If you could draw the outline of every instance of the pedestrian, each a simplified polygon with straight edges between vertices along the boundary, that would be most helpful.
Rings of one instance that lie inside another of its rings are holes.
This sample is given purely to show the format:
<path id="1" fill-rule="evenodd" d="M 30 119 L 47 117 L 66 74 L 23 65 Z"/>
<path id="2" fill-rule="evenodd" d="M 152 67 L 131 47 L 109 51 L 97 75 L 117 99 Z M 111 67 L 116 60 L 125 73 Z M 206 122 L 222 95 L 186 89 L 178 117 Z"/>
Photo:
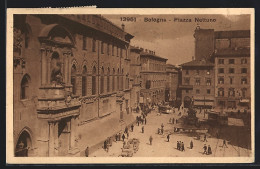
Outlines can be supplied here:
<path id="1" fill-rule="evenodd" d="M 208 155 L 212 154 L 212 151 L 210 145 L 208 145 Z"/>
<path id="2" fill-rule="evenodd" d="M 176 118 L 176 123 L 177 125 L 178 121 Z"/>
<path id="3" fill-rule="evenodd" d="M 132 123 L 131 128 L 132 133 L 134 129 L 134 125 Z"/>
<path id="4" fill-rule="evenodd" d="M 170 134 L 168 134 L 167 137 L 168 142 L 169 142 L 170 136 Z"/>
<path id="5" fill-rule="evenodd" d="M 151 135 L 149 138 L 150 145 L 152 145 L 153 137 Z"/>
<path id="6" fill-rule="evenodd" d="M 125 129 L 125 133 L 129 132 L 128 131 L 128 127 L 126 125 Z"/>
<path id="7" fill-rule="evenodd" d="M 180 144 L 178 140 L 177 143 L 177 150 L 180 150 Z"/>
<path id="8" fill-rule="evenodd" d="M 113 138 L 109 137 L 109 143 L 111 147 L 112 145 L 112 139 Z"/>
<path id="9" fill-rule="evenodd" d="M 205 142 L 206 141 L 207 143 L 207 137 L 205 133 L 204 137 L 204 141 L 202 142 Z"/>
<path id="10" fill-rule="evenodd" d="M 137 124 L 139 127 L 139 121 L 138 119 Z"/>
<path id="11" fill-rule="evenodd" d="M 158 128 L 158 134 L 160 134 L 160 128 Z"/>
<path id="12" fill-rule="evenodd" d="M 193 149 L 193 143 L 191 139 L 190 145 L 190 149 Z"/>
<path id="13" fill-rule="evenodd" d="M 169 120 L 169 123 L 173 122 L 172 121 L 171 117 Z"/>
<path id="14" fill-rule="evenodd" d="M 144 119 L 145 126 L 147 122 L 146 116 Z"/>
<path id="15" fill-rule="evenodd" d="M 203 154 L 207 154 L 207 147 L 205 143 L 203 147 L 204 151 Z"/>
<path id="16" fill-rule="evenodd" d="M 182 141 L 181 146 L 182 151 L 185 151 L 184 143 Z"/>
<path id="17" fill-rule="evenodd" d="M 226 140 L 223 140 L 223 144 L 222 147 L 226 146 L 224 147 L 228 148 L 226 142 Z"/>
<path id="18" fill-rule="evenodd" d="M 118 140 L 118 134 L 116 134 L 115 137 L 116 143 Z"/>
<path id="19" fill-rule="evenodd" d="M 162 130 L 164 127 L 163 122 L 161 125 Z"/>
<path id="20" fill-rule="evenodd" d="M 104 149 L 106 152 L 107 148 L 107 140 L 105 140 L 104 143 Z"/>
<path id="21" fill-rule="evenodd" d="M 174 132 L 176 132 L 176 127 L 174 127 Z"/>
<path id="22" fill-rule="evenodd" d="M 125 138 L 125 137 L 124 133 L 122 136 L 123 142 Z"/>
<path id="23" fill-rule="evenodd" d="M 175 121 L 175 120 L 173 117 L 172 122 L 173 125 Z"/>
<path id="24" fill-rule="evenodd" d="M 85 157 L 88 157 L 89 155 L 89 147 L 87 147 L 85 151 Z"/>
<path id="25" fill-rule="evenodd" d="M 121 141 L 121 132 L 119 132 L 118 137 L 118 141 Z"/>
<path id="26" fill-rule="evenodd" d="M 142 133 L 144 133 L 144 126 L 142 126 Z"/>
<path id="27" fill-rule="evenodd" d="M 161 134 L 163 134 L 164 130 L 165 129 L 161 128 Z"/>

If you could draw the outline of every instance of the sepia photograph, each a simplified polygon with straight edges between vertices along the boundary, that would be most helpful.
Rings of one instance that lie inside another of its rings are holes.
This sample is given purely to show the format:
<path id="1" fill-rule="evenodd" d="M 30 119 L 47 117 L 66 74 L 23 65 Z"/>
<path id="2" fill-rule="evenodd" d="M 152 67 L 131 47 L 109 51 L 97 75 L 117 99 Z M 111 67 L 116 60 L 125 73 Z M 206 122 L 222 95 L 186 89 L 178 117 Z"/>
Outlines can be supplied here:
<path id="1" fill-rule="evenodd" d="M 237 162 L 246 163 L 254 161 L 254 26 L 254 9 L 150 9 L 144 10 L 120 9 L 71 8 L 69 9 L 8 9 L 7 24 L 7 99 L 7 162 L 14 163 L 71 163 L 106 163 L 175 162 L 187 163 L 194 162 L 208 163 Z"/>

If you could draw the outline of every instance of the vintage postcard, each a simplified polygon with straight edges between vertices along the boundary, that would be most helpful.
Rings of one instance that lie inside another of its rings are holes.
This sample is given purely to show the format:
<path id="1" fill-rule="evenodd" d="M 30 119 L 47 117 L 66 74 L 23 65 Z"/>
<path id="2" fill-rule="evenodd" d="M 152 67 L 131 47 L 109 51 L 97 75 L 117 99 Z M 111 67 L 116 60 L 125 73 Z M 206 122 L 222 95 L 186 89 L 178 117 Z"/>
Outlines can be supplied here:
<path id="1" fill-rule="evenodd" d="M 255 157 L 254 123 L 254 9 L 101 9 L 83 8 L 7 9 L 7 105 L 6 120 L 7 128 L 7 164 L 54 164 L 68 163 L 89 164 L 112 163 L 252 163 Z"/>

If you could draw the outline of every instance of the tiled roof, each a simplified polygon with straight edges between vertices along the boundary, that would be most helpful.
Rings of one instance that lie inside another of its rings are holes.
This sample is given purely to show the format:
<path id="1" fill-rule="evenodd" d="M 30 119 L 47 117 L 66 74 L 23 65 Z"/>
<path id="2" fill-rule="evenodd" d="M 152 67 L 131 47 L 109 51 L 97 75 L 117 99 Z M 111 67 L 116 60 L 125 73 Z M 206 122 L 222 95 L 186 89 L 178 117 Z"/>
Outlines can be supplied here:
<path id="1" fill-rule="evenodd" d="M 203 59 L 201 60 L 195 60 L 188 62 L 185 63 L 181 65 L 182 67 L 189 66 L 214 66 L 214 63 L 211 62 L 207 60 Z"/>
<path id="2" fill-rule="evenodd" d="M 142 51 L 141 54 L 141 56 L 144 56 L 151 57 L 163 60 L 167 61 L 168 59 L 155 55 L 147 52 Z"/>

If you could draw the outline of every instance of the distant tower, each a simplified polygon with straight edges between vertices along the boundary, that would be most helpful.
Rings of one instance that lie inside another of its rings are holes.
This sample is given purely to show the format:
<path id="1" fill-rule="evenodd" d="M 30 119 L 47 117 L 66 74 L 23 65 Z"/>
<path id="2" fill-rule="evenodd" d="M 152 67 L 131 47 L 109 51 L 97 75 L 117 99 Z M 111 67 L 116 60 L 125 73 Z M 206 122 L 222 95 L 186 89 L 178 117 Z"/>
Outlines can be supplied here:
<path id="1" fill-rule="evenodd" d="M 195 44 L 195 60 L 200 60 L 204 58 L 205 56 L 208 59 L 212 54 L 214 51 L 214 29 L 201 29 L 199 25 L 198 25 L 195 30 L 194 32 Z"/>

